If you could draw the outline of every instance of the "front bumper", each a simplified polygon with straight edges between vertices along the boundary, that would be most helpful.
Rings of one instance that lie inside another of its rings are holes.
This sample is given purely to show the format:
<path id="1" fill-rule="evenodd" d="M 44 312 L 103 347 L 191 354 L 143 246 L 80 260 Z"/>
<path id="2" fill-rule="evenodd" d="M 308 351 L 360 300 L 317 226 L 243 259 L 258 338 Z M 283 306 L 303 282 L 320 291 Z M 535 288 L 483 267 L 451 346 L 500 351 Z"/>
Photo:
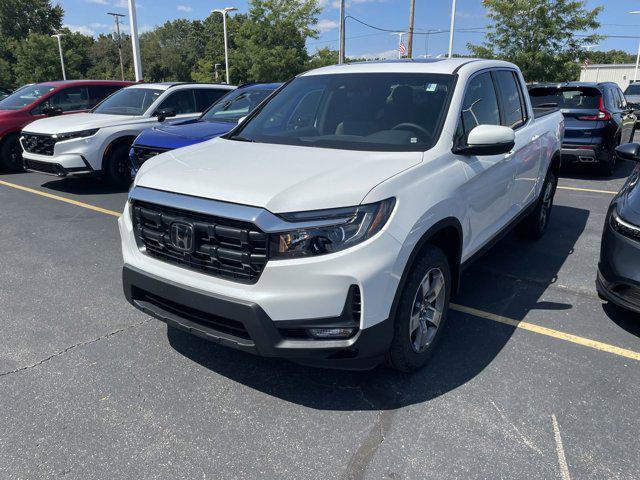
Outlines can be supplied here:
<path id="1" fill-rule="evenodd" d="M 624 236 L 613 230 L 610 224 L 610 218 L 608 214 L 602 239 L 600 260 L 596 282 L 598 293 L 602 298 L 608 300 L 617 305 L 640 314 L 640 243 Z"/>
<path id="2" fill-rule="evenodd" d="M 64 166 L 58 162 L 37 160 L 30 158 L 28 158 L 23 155 L 24 168 L 28 171 L 61 177 L 66 177 L 70 175 L 78 175 L 94 173 L 94 170 L 87 164 L 83 166 L 73 167 Z"/>
<path id="3" fill-rule="evenodd" d="M 123 269 L 123 284 L 125 297 L 136 308 L 174 327 L 222 345 L 262 356 L 286 358 L 307 365 L 360 370 L 372 368 L 382 362 L 393 335 L 391 322 L 387 319 L 365 330 L 358 329 L 352 337 L 344 340 L 321 340 L 302 337 L 299 332 L 312 327 L 354 326 L 348 298 L 341 316 L 333 318 L 294 320 L 274 322 L 257 303 L 236 300 L 178 285 L 170 280 L 162 279 L 125 265 Z"/>

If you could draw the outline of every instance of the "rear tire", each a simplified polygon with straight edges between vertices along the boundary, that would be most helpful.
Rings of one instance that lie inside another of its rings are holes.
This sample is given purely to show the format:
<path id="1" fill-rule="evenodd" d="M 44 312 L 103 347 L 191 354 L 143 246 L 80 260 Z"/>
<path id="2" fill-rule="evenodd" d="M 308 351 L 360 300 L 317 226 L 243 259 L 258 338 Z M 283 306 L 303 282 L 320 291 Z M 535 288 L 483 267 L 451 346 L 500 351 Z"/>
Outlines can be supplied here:
<path id="1" fill-rule="evenodd" d="M 19 172 L 24 171 L 24 168 L 22 154 L 22 148 L 19 141 L 19 134 L 15 133 L 7 136 L 3 142 L 0 151 L 0 162 L 5 170 L 12 172 Z"/>
<path id="2" fill-rule="evenodd" d="M 617 160 L 617 155 L 615 149 L 619 144 L 619 140 L 617 140 L 615 145 L 610 148 L 603 159 L 601 159 L 599 164 L 598 169 L 601 175 L 607 177 L 611 177 L 614 172 Z"/>
<path id="3" fill-rule="evenodd" d="M 127 189 L 131 182 L 131 168 L 128 154 L 131 146 L 127 144 L 120 144 L 111 148 L 107 157 L 103 163 L 102 174 L 105 181 L 110 184 L 118 188 Z"/>
<path id="4" fill-rule="evenodd" d="M 553 205 L 553 201 L 557 186 L 557 176 L 553 171 L 549 171 L 543 184 L 540 196 L 533 211 L 526 217 L 522 221 L 517 228 L 519 235 L 523 238 L 534 240 L 540 239 L 545 233 L 550 218 Z"/>
<path id="5" fill-rule="evenodd" d="M 403 372 L 414 372 L 425 366 L 429 360 L 440 339 L 447 316 L 452 285 L 449 262 L 443 251 L 438 247 L 427 245 L 413 264 L 402 291 L 394 320 L 394 335 L 387 359 L 389 366 Z"/>

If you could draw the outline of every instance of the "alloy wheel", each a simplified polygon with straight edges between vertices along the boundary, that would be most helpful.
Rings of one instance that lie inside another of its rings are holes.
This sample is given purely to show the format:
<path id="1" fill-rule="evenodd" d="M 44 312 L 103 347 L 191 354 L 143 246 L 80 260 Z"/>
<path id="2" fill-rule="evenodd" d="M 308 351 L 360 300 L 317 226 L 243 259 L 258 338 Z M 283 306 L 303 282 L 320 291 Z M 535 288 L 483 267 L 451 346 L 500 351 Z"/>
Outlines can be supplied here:
<path id="1" fill-rule="evenodd" d="M 425 275 L 419 285 L 414 298 L 409 325 L 409 335 L 412 348 L 416 353 L 420 353 L 427 349 L 433 341 L 440 326 L 445 305 L 446 293 L 446 288 L 444 275 L 439 268 L 432 268 Z"/>

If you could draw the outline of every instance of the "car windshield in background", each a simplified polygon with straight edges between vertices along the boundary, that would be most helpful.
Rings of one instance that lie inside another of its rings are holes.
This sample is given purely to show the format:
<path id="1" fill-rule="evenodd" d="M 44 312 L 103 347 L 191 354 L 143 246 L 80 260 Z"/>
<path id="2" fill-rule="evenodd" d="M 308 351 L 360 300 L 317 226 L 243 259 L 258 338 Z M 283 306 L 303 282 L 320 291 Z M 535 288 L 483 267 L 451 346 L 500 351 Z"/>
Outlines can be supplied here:
<path id="1" fill-rule="evenodd" d="M 163 92 L 161 89 L 137 88 L 125 88 L 118 91 L 107 98 L 93 109 L 92 113 L 123 115 L 143 115 L 151 105 Z"/>
<path id="2" fill-rule="evenodd" d="M 535 87 L 528 89 L 533 107 L 557 107 L 563 109 L 598 109 L 601 96 L 600 92 L 597 88 L 567 87 Z"/>
<path id="3" fill-rule="evenodd" d="M 29 85 L 18 90 L 0 101 L 0 110 L 19 110 L 33 103 L 46 94 L 52 91 L 56 87 L 49 85 Z"/>
<path id="4" fill-rule="evenodd" d="M 640 95 L 640 84 L 630 84 L 626 89 L 624 93 L 626 95 Z"/>
<path id="5" fill-rule="evenodd" d="M 248 122 L 231 139 L 269 143 L 374 151 L 424 151 L 431 147 L 437 138 L 439 126 L 445 115 L 447 100 L 455 78 L 451 75 L 403 73 L 377 73 L 355 74 L 309 75 L 296 78 L 271 99 L 257 115 Z"/>
<path id="6" fill-rule="evenodd" d="M 248 114 L 265 99 L 268 95 L 272 93 L 274 89 L 253 89 L 249 90 L 239 89 L 231 92 L 225 96 L 202 115 L 202 120 L 230 122 L 237 123 L 238 120 Z"/>

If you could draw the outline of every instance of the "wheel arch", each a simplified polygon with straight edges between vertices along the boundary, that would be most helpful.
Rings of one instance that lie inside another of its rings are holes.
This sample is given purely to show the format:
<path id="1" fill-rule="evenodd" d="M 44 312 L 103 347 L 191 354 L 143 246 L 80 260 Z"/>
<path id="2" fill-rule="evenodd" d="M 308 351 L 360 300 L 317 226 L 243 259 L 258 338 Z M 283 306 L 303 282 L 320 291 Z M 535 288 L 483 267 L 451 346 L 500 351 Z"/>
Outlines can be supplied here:
<path id="1" fill-rule="evenodd" d="M 137 136 L 128 134 L 111 139 L 104 150 L 102 157 L 100 169 L 104 169 L 104 164 L 110 153 L 113 149 L 123 144 L 131 146 Z"/>
<path id="2" fill-rule="evenodd" d="M 437 222 L 426 231 L 415 244 L 406 262 L 396 290 L 390 312 L 390 318 L 395 318 L 396 313 L 402 292 L 406 283 L 407 278 L 416 260 L 425 247 L 430 245 L 441 248 L 448 258 L 451 271 L 452 283 L 452 293 L 457 292 L 460 286 L 463 233 L 462 225 L 458 219 L 454 217 L 447 217 Z"/>

